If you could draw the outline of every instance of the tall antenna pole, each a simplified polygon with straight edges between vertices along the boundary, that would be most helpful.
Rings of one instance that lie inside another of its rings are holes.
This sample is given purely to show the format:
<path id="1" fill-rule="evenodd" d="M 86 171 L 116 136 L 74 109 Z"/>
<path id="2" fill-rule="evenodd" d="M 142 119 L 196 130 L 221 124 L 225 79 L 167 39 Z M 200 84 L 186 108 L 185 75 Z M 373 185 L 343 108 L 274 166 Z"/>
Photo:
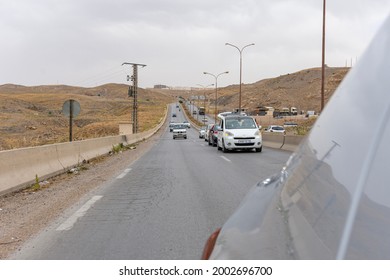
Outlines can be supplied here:
<path id="1" fill-rule="evenodd" d="M 132 65 L 133 67 L 133 74 L 130 78 L 129 75 L 127 79 L 128 81 L 129 79 L 133 82 L 133 86 L 129 86 L 129 94 L 128 92 L 129 97 L 133 97 L 133 108 L 132 112 L 133 128 L 133 134 L 138 133 L 138 102 L 137 97 L 138 97 L 137 93 L 138 87 L 138 66 L 144 67 L 147 66 L 143 64 L 131 63 L 124 62 L 122 65 Z"/>
<path id="2" fill-rule="evenodd" d="M 321 112 L 323 111 L 325 103 L 324 99 L 324 95 L 325 77 L 325 27 L 326 9 L 326 0 L 323 0 L 323 21 L 322 40 L 322 69 L 321 88 Z"/>

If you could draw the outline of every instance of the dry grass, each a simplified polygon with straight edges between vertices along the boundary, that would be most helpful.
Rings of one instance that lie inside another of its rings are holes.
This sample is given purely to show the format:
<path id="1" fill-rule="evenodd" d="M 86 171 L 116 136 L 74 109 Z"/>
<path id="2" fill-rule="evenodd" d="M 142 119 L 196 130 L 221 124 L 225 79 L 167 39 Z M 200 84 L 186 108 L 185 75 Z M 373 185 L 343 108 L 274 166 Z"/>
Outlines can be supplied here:
<path id="1" fill-rule="evenodd" d="M 0 150 L 5 150 L 17 148 L 64 142 L 69 141 L 69 118 L 62 114 L 62 106 L 65 101 L 71 99 L 77 100 L 80 104 L 81 110 L 79 115 L 73 119 L 73 140 L 79 140 L 119 134 L 119 122 L 131 121 L 132 99 L 127 97 L 127 85 L 110 84 L 95 88 L 81 88 L 61 86 L 24 87 L 12 85 L 6 85 L 0 86 Z M 163 116 L 167 104 L 173 102 L 173 97 L 141 89 L 138 98 L 138 116 L 140 133 L 157 125 Z"/>

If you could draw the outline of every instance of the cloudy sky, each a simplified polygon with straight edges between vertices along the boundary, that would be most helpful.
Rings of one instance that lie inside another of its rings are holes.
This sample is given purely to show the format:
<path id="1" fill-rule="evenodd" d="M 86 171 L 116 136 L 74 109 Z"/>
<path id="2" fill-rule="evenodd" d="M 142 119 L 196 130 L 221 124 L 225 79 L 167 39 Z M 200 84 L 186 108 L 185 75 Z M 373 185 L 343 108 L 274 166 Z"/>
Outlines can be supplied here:
<path id="1" fill-rule="evenodd" d="M 214 77 L 202 74 L 205 70 L 216 75 L 227 70 L 229 74 L 218 77 L 218 86 L 224 86 L 239 83 L 239 50 L 224 44 L 230 43 L 240 48 L 251 43 L 256 44 L 243 50 L 243 83 L 249 83 L 321 65 L 322 11 L 323 0 L 131 0 L 0 0 L 0 84 L 10 83 L 26 85 L 63 84 L 91 87 L 107 83 L 127 83 L 126 76 L 133 70 L 128 66 L 122 66 L 123 61 L 146 64 L 145 68 L 139 69 L 139 87 L 150 87 L 158 83 L 173 86 L 194 86 L 214 83 Z M 354 65 L 390 11 L 390 0 L 327 0 L 326 63 L 330 66 Z"/>

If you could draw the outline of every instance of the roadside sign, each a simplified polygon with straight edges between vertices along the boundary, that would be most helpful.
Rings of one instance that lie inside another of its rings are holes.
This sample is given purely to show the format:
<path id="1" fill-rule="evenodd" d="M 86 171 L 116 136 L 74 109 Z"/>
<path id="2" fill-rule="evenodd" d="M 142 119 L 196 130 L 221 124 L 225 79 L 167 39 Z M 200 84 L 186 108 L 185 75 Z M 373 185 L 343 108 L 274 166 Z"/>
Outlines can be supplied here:
<path id="1" fill-rule="evenodd" d="M 72 142 L 72 130 L 73 118 L 77 116 L 80 112 L 80 103 L 75 100 L 72 99 L 65 101 L 62 108 L 62 112 L 64 115 L 69 117 L 69 141 Z"/>
<path id="2" fill-rule="evenodd" d="M 72 112 L 72 117 L 75 117 L 79 115 L 80 111 L 80 105 L 78 101 L 71 99 L 66 101 L 65 101 L 62 108 L 62 112 L 65 116 L 69 117 L 71 114 L 71 110 Z"/>

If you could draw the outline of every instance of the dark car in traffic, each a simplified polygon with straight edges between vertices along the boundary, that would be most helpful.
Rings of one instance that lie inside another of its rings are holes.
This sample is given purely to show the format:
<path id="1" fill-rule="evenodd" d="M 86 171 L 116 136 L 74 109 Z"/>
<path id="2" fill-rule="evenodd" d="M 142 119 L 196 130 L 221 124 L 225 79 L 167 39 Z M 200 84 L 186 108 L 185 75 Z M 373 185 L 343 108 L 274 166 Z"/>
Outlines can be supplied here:
<path id="1" fill-rule="evenodd" d="M 213 124 L 209 129 L 208 136 L 208 144 L 216 147 L 217 146 L 218 136 L 218 132 L 219 126 L 217 124 Z"/>

